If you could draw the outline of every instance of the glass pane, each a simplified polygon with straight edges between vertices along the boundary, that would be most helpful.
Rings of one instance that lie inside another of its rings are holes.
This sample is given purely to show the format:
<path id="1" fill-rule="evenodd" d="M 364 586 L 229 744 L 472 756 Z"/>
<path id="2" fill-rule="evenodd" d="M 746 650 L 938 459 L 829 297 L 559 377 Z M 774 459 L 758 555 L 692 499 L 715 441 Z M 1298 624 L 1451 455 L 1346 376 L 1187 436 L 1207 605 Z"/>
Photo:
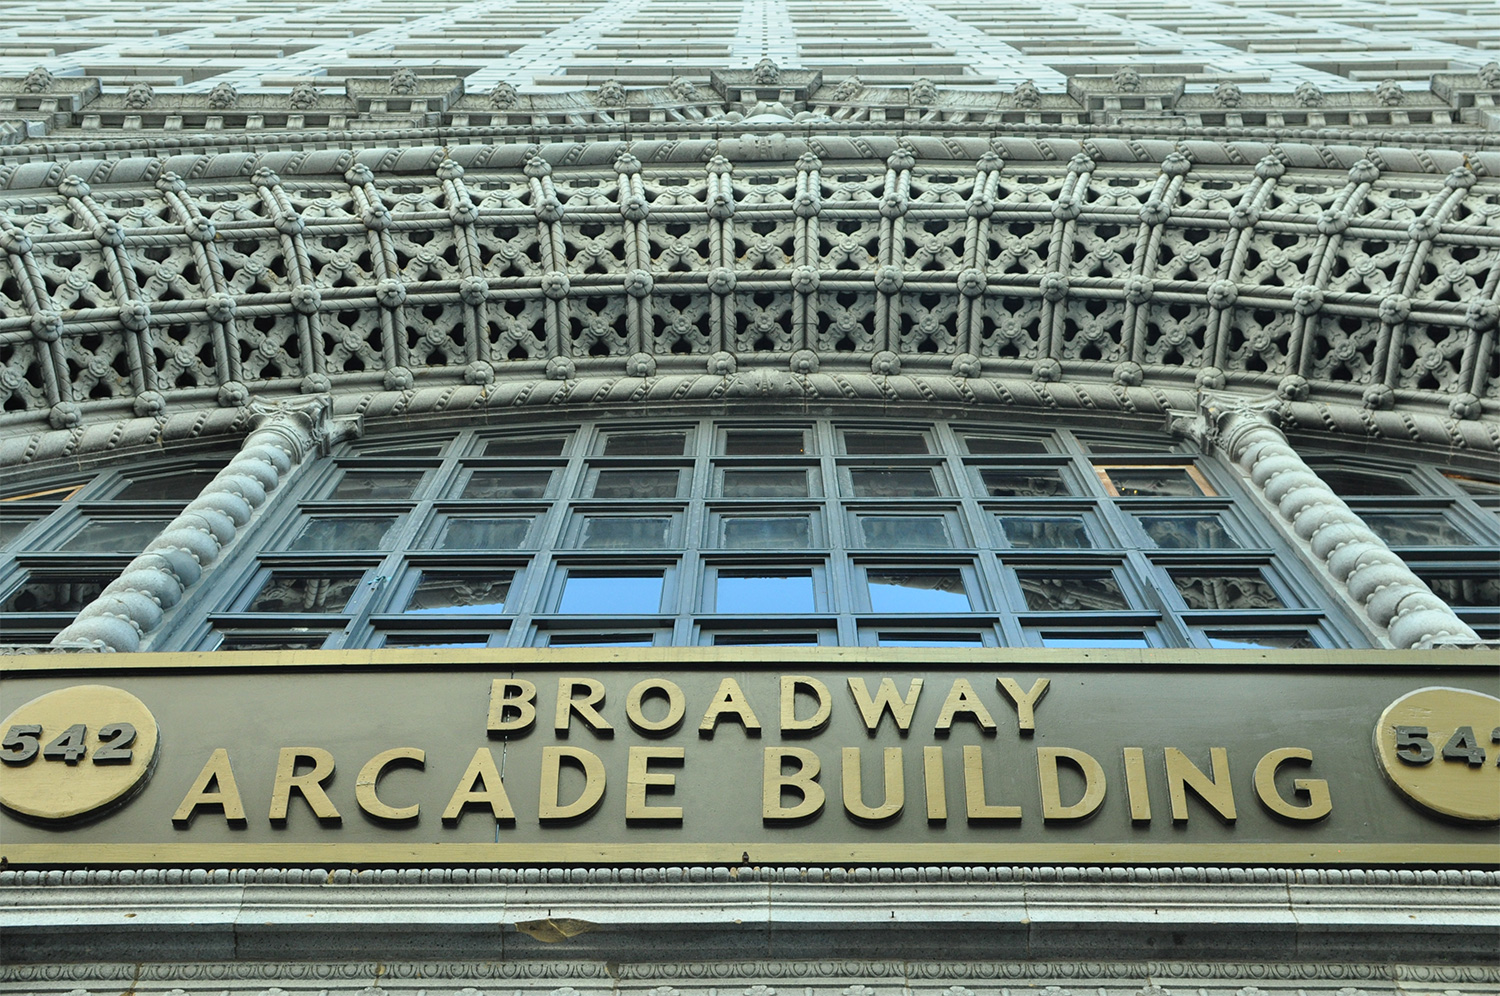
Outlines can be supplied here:
<path id="1" fill-rule="evenodd" d="M 1238 548 L 1239 544 L 1230 537 L 1217 516 L 1192 515 L 1175 515 L 1171 516 L 1141 516 L 1138 521 L 1158 547 L 1164 549 L 1229 549 Z"/>
<path id="2" fill-rule="evenodd" d="M 944 548 L 952 545 L 945 520 L 940 516 L 860 516 L 859 520 L 865 546 L 873 548 L 905 549 L 916 548 Z"/>
<path id="3" fill-rule="evenodd" d="M 185 471 L 149 477 L 143 476 L 134 478 L 114 497 L 118 500 L 172 500 L 186 502 L 198 496 L 202 490 L 217 474 L 217 468 Z"/>
<path id="4" fill-rule="evenodd" d="M 408 635 L 391 634 L 386 636 L 382 645 L 387 648 L 482 648 L 488 646 L 488 637 L 480 635 L 470 637 L 446 635 L 438 636 L 430 634 Z"/>
<path id="5" fill-rule="evenodd" d="M 1203 494 L 1202 490 L 1189 474 L 1186 467 L 1109 467 L 1104 469 L 1120 497 L 1197 497 Z"/>
<path id="6" fill-rule="evenodd" d="M 940 495 L 930 468 L 857 468 L 849 470 L 853 494 L 857 497 L 888 498 L 913 497 L 934 497 Z"/>
<path id="7" fill-rule="evenodd" d="M 1079 441 L 1085 450 L 1092 453 L 1161 453 L 1173 448 L 1155 439 L 1145 440 L 1120 438 L 1079 436 Z"/>
<path id="8" fill-rule="evenodd" d="M 981 479 L 989 495 L 996 497 L 1018 497 L 1031 498 L 1064 496 L 1072 494 L 1057 470 L 1009 470 L 987 469 L 981 471 Z"/>
<path id="9" fill-rule="evenodd" d="M 1114 611 L 1128 608 L 1128 603 L 1113 576 L 1107 573 L 1088 574 L 1082 573 L 1049 573 L 1018 571 L 1017 575 L 1028 609 L 1035 611 L 1071 612 L 1084 611 Z"/>
<path id="10" fill-rule="evenodd" d="M 1363 512 L 1359 515 L 1372 531 L 1390 546 L 1464 546 L 1473 545 L 1474 541 L 1465 535 L 1440 513 L 1371 513 Z"/>
<path id="11" fill-rule="evenodd" d="M 1479 496 L 1491 496 L 1500 494 L 1500 481 L 1486 479 L 1458 472 L 1445 472 L 1444 476 L 1457 487 L 1469 494 Z"/>
<path id="12" fill-rule="evenodd" d="M 1171 572 L 1174 583 L 1190 609 L 1255 609 L 1282 608 L 1283 604 L 1271 586 L 1259 571 L 1243 571 L 1218 569 L 1209 574 L 1189 572 Z"/>
<path id="13" fill-rule="evenodd" d="M 225 634 L 216 649 L 222 651 L 275 651 L 317 649 L 322 647 L 327 637 L 326 631 L 307 634 L 282 636 L 263 634 Z"/>
<path id="14" fill-rule="evenodd" d="M 1042 646 L 1050 648 L 1120 648 L 1124 649 L 1149 648 L 1150 644 L 1144 637 L 1138 634 L 1125 632 L 1069 633 L 1042 633 L 1041 638 Z"/>
<path id="15" fill-rule="evenodd" d="M 112 552 L 139 553 L 171 520 L 167 518 L 145 519 L 88 519 L 78 533 L 59 546 L 61 550 L 105 553 Z"/>
<path id="16" fill-rule="evenodd" d="M 1343 497 L 1402 495 L 1417 494 L 1417 488 L 1409 481 L 1398 473 L 1385 474 L 1313 465 L 1312 469 L 1330 488 Z"/>
<path id="17" fill-rule="evenodd" d="M 872 610 L 878 612 L 910 613 L 915 612 L 969 612 L 971 608 L 960 571 L 904 571 L 871 569 L 867 573 L 868 587 Z"/>
<path id="18" fill-rule="evenodd" d="M 728 455 L 802 455 L 805 451 L 805 433 L 801 431 L 768 431 L 730 430 L 725 433 L 724 453 Z"/>
<path id="19" fill-rule="evenodd" d="M 376 444 L 355 447 L 359 455 L 415 457 L 434 457 L 442 453 L 445 444 L 441 443 L 433 444 L 397 444 L 389 442 L 377 442 Z"/>
<path id="20" fill-rule="evenodd" d="M 882 433 L 860 432 L 844 432 L 845 451 L 849 454 L 925 454 L 929 452 L 925 435 L 919 432 L 900 432 Z"/>
<path id="21" fill-rule="evenodd" d="M 592 497 L 604 499 L 637 499 L 672 498 L 677 496 L 680 472 L 674 469 L 631 469 L 627 470 L 603 470 L 598 473 Z"/>
<path id="22" fill-rule="evenodd" d="M 461 495 L 465 499 L 537 499 L 545 496 L 552 474 L 550 470 L 518 470 L 494 472 L 477 471 L 472 474 Z"/>
<path id="23" fill-rule="evenodd" d="M 613 432 L 606 435 L 604 454 L 608 456 L 660 456 L 681 455 L 684 451 L 686 436 L 681 432 L 655 433 L 623 433 Z"/>
<path id="24" fill-rule="evenodd" d="M 430 573 L 424 571 L 402 611 L 407 614 L 436 613 L 490 614 L 503 612 L 513 576 L 509 573 L 495 574 L 470 574 Z"/>
<path id="25" fill-rule="evenodd" d="M 818 643 L 817 633 L 787 633 L 765 634 L 723 633 L 714 635 L 713 646 L 781 646 L 814 645 Z"/>
<path id="26" fill-rule="evenodd" d="M 493 439 L 486 442 L 483 455 L 489 457 L 535 457 L 556 456 L 561 454 L 568 438 L 560 435 Z"/>
<path id="27" fill-rule="evenodd" d="M 86 485 L 79 483 L 40 490 L 25 490 L 9 494 L 0 498 L 0 502 L 13 502 L 36 501 L 62 502 L 69 500 Z"/>
<path id="28" fill-rule="evenodd" d="M 247 610 L 252 612 L 321 613 L 342 613 L 361 580 L 360 575 L 322 576 L 273 575 L 252 600 Z"/>
<path id="29" fill-rule="evenodd" d="M 420 471 L 372 471 L 350 470 L 345 472 L 329 497 L 336 500 L 357 500 L 362 499 L 385 500 L 409 499 L 423 476 Z"/>
<path id="30" fill-rule="evenodd" d="M 655 613 L 660 612 L 664 577 L 660 574 L 603 575 L 575 574 L 570 572 L 567 577 L 558 612 L 568 614 L 622 614 Z"/>
<path id="31" fill-rule="evenodd" d="M 813 586 L 810 574 L 764 575 L 739 575 L 720 572 L 717 579 L 715 609 L 718 613 L 766 614 L 807 613 L 815 611 Z"/>
<path id="32" fill-rule="evenodd" d="M 599 646 L 622 647 L 647 647 L 655 645 L 653 637 L 648 634 L 633 634 L 622 634 L 548 635 L 546 645 L 552 647 L 594 647 Z"/>
<path id="33" fill-rule="evenodd" d="M 585 548 L 598 549 L 658 549 L 668 547 L 672 518 L 663 517 L 589 516 L 584 519 L 580 536 L 580 545 Z"/>
<path id="34" fill-rule="evenodd" d="M 1282 649 L 1309 649 L 1316 648 L 1318 644 L 1305 632 L 1299 631 L 1244 632 L 1238 631 L 1221 631 L 1204 633 L 1210 647 L 1221 649 L 1259 648 Z"/>
<path id="35" fill-rule="evenodd" d="M 1424 572 L 1420 576 L 1436 595 L 1450 606 L 1465 607 L 1500 607 L 1500 577 L 1475 574 L 1459 574 L 1437 575 Z"/>
<path id="36" fill-rule="evenodd" d="M 7 596 L 0 608 L 4 613 L 59 612 L 76 613 L 94 600 L 113 579 L 112 575 L 62 579 L 30 578 Z"/>
<path id="37" fill-rule="evenodd" d="M 906 633 L 879 633 L 878 646 L 885 647 L 980 647 L 984 645 L 982 637 L 977 633 L 928 634 Z"/>
<path id="38" fill-rule="evenodd" d="M 450 550 L 469 550 L 504 551 L 513 550 L 524 546 L 532 522 L 531 518 L 451 518 L 442 536 L 440 548 Z"/>
<path id="39" fill-rule="evenodd" d="M 49 625 L 40 622 L 22 628 L 9 624 L 4 631 L 4 642 L 11 645 L 22 646 L 39 646 L 49 644 L 62 627 L 55 623 Z"/>
<path id="40" fill-rule="evenodd" d="M 775 549 L 806 548 L 811 545 L 811 530 L 810 519 L 805 516 L 749 517 L 725 517 L 721 522 L 721 545 L 726 548 L 755 549 Z"/>
<path id="41" fill-rule="evenodd" d="M 998 455 L 1033 454 L 1050 452 L 1044 441 L 1037 439 L 1015 438 L 992 436 L 967 436 L 963 437 L 969 453 L 979 455 Z"/>
<path id="42" fill-rule="evenodd" d="M 0 548 L 7 546 L 19 536 L 24 530 L 37 521 L 39 517 L 18 516 L 8 514 L 0 517 Z"/>
<path id="43" fill-rule="evenodd" d="M 290 546 L 289 550 L 300 551 L 378 550 L 382 548 L 383 541 L 395 521 L 394 515 L 385 517 L 315 518 L 309 521 Z"/>
<path id="44" fill-rule="evenodd" d="M 723 475 L 722 493 L 724 497 L 741 498 L 794 498 L 809 496 L 808 474 L 807 470 L 780 470 L 744 469 L 740 470 L 724 470 Z"/>
<path id="45" fill-rule="evenodd" d="M 1010 547 L 1021 549 L 1083 549 L 1092 547 L 1082 517 L 1002 516 L 1000 522 Z"/>

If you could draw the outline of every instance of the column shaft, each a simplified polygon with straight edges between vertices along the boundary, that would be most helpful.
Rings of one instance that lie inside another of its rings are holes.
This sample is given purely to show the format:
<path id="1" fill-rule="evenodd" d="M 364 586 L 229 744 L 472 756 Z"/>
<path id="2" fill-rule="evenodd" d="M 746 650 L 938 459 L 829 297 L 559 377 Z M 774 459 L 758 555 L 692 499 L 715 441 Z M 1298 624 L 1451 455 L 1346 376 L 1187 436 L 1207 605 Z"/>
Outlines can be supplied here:
<path id="1" fill-rule="evenodd" d="M 1210 440 L 1252 487 L 1263 496 L 1337 584 L 1342 585 L 1351 603 L 1359 607 L 1378 631 L 1384 631 L 1396 648 L 1478 642 L 1478 635 L 1404 563 L 1304 461 L 1264 410 L 1211 398 L 1202 405 Z"/>
<path id="2" fill-rule="evenodd" d="M 52 642 L 55 646 L 125 652 L 138 651 L 165 616 L 221 555 L 269 498 L 314 453 L 325 452 L 344 427 L 331 421 L 332 401 L 327 395 L 278 403 L 251 401 L 255 426 L 223 470 L 146 547 Z"/>

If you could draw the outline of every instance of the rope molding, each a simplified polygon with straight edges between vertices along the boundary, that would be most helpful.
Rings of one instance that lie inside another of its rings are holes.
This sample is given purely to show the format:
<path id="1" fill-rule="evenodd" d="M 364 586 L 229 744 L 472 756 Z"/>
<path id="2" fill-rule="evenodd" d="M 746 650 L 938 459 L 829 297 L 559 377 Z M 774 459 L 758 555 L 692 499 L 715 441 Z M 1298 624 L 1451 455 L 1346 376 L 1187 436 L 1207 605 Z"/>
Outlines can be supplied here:
<path id="1" fill-rule="evenodd" d="M 878 375 L 828 372 L 793 374 L 789 371 L 752 369 L 731 374 L 667 374 L 649 378 L 589 375 L 570 381 L 533 377 L 497 380 L 494 384 L 423 386 L 403 391 L 371 390 L 342 392 L 333 396 L 333 417 L 363 416 L 372 435 L 390 428 L 494 418 L 496 426 L 508 415 L 564 411 L 574 414 L 650 411 L 654 406 L 710 405 L 719 408 L 850 404 L 899 401 L 912 405 L 992 417 L 1008 410 L 1043 412 L 1053 416 L 1132 416 L 1164 425 L 1168 414 L 1198 410 L 1198 393 L 1181 388 L 1168 390 L 1105 384 L 1045 383 L 997 378 L 976 380 L 923 374 Z M 247 431 L 252 417 L 248 404 L 233 408 L 207 407 L 143 417 L 95 418 L 65 429 L 16 426 L 0 437 L 0 470 L 30 471 L 56 464 L 102 461 L 134 452 L 237 439 Z M 1282 429 L 1315 438 L 1343 436 L 1408 444 L 1426 452 L 1490 454 L 1500 452 L 1500 422 L 1459 420 L 1437 414 L 1371 411 L 1351 405 L 1282 401 L 1274 410 Z"/>

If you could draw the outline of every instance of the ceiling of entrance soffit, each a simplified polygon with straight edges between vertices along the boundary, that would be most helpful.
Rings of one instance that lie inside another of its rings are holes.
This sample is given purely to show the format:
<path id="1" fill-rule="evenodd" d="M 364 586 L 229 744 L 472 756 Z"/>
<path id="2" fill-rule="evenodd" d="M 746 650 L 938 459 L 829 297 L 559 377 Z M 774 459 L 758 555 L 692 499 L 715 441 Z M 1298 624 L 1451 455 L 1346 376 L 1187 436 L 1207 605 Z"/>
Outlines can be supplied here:
<path id="1" fill-rule="evenodd" d="M 337 409 L 366 409 L 374 398 L 504 396 L 508 405 L 596 397 L 724 397 L 776 388 L 803 396 L 1026 404 L 1143 412 L 1189 406 L 1203 388 L 1324 406 L 1368 420 L 1439 419 L 1495 443 L 1500 402 L 1500 155 L 1282 144 L 1098 140 L 747 137 L 742 140 L 485 146 L 141 158 L 0 166 L 0 423 L 18 432 L 240 408 L 251 398 L 333 392 Z"/>

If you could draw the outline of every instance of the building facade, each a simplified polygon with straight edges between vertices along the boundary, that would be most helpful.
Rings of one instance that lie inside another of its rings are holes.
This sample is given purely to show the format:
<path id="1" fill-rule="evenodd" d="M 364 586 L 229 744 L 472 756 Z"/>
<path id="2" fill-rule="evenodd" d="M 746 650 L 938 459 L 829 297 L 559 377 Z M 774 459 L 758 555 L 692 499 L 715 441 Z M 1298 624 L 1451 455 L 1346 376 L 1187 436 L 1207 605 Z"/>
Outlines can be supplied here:
<path id="1" fill-rule="evenodd" d="M 1487 4 L 1048 4 L 635 0 L 125 4 L 0 3 L 0 621 L 6 648 L 0 885 L 9 906 L 0 992 L 773 994 L 1488 993 L 1500 988 L 1495 653 L 1500 627 L 1500 20 Z M 107 700 L 137 740 L 69 718 Z M 64 804 L 71 778 L 100 797 Z"/>

